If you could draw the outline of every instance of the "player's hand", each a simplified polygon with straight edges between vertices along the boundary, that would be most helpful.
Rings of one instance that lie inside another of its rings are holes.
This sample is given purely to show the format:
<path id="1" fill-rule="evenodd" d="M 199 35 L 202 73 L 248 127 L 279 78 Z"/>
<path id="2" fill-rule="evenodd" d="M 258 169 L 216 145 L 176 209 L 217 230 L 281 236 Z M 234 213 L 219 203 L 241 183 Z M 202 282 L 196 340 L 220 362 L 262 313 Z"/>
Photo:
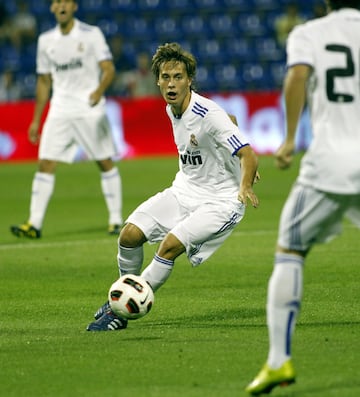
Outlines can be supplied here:
<path id="1" fill-rule="evenodd" d="M 258 198 L 252 189 L 253 188 L 241 188 L 238 195 L 238 200 L 246 206 L 248 201 L 249 200 L 251 204 L 254 208 L 257 208 L 259 205 L 259 200 Z"/>
<path id="2" fill-rule="evenodd" d="M 284 142 L 275 153 L 275 158 L 276 166 L 281 169 L 286 169 L 290 167 L 292 163 L 293 159 L 294 149 L 294 145 L 295 144 L 291 143 Z"/>
<path id="3" fill-rule="evenodd" d="M 32 122 L 30 125 L 28 132 L 29 141 L 34 144 L 37 144 L 39 141 L 39 123 L 35 122 Z"/>
<path id="4" fill-rule="evenodd" d="M 99 102 L 102 96 L 96 91 L 94 91 L 94 92 L 90 94 L 89 99 L 89 104 L 91 107 L 96 106 Z"/>

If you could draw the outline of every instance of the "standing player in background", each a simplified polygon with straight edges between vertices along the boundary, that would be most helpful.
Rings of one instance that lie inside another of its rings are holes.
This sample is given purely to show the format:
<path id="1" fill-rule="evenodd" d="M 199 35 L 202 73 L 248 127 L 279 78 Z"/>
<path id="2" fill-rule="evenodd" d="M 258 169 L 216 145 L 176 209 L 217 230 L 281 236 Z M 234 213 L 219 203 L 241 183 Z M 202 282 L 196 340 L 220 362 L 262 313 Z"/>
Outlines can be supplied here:
<path id="1" fill-rule="evenodd" d="M 325 242 L 341 232 L 341 224 L 345 215 L 360 228 L 360 89 L 359 85 L 360 67 L 360 0 L 327 0 L 329 12 L 327 16 L 308 22 L 295 28 L 290 34 L 287 46 L 287 63 L 288 69 L 284 87 L 286 105 L 287 135 L 285 141 L 276 153 L 277 163 L 280 168 L 286 168 L 291 165 L 294 148 L 295 131 L 307 93 L 312 117 L 314 138 L 302 161 L 299 174 L 281 214 L 274 269 L 268 285 L 267 308 L 267 319 L 270 346 L 266 364 L 246 390 L 253 395 L 268 393 L 276 386 L 295 382 L 295 373 L 291 356 L 292 335 L 302 299 L 304 263 L 306 256 L 315 243 Z"/>
<path id="2" fill-rule="evenodd" d="M 55 28 L 40 35 L 38 42 L 37 57 L 37 71 L 36 102 L 33 119 L 29 129 L 29 139 L 34 144 L 38 142 L 41 117 L 52 91 L 50 107 L 41 137 L 39 151 L 39 167 L 33 179 L 29 221 L 24 224 L 11 227 L 11 232 L 18 237 L 40 238 L 43 223 L 48 203 L 52 195 L 55 183 L 55 173 L 57 162 L 73 163 L 79 145 L 83 148 L 88 157 L 96 162 L 101 172 L 101 187 L 109 211 L 108 230 L 110 234 L 118 234 L 122 222 L 121 213 L 122 207 L 121 180 L 118 170 L 111 159 L 116 153 L 109 122 L 106 116 L 104 93 L 113 80 L 115 72 L 111 53 L 103 35 L 98 27 L 87 25 L 73 17 L 78 7 L 76 0 L 53 0 L 50 9 L 56 18 L 57 24 Z"/>
<path id="3" fill-rule="evenodd" d="M 141 274 L 156 292 L 171 275 L 175 259 L 184 252 L 193 266 L 199 265 L 207 259 L 221 246 L 244 216 L 246 203 L 249 199 L 254 208 L 258 206 L 258 199 L 253 190 L 252 185 L 257 176 L 258 160 L 247 140 L 232 121 L 225 111 L 214 102 L 194 92 L 192 88 L 196 72 L 196 61 L 192 54 L 185 51 L 176 43 L 159 46 L 152 60 L 152 69 L 163 97 L 167 103 L 166 111 L 173 127 L 173 133 L 179 156 L 179 170 L 171 186 L 142 203 L 129 217 L 120 233 L 118 249 L 118 264 L 120 276 L 128 273 L 140 275 L 143 263 L 143 244 L 147 241 L 160 244 L 154 258 Z M 106 331 L 126 328 L 127 320 L 116 316 L 111 310 L 107 302 L 95 314 L 95 321 L 88 325 L 88 331 Z"/>

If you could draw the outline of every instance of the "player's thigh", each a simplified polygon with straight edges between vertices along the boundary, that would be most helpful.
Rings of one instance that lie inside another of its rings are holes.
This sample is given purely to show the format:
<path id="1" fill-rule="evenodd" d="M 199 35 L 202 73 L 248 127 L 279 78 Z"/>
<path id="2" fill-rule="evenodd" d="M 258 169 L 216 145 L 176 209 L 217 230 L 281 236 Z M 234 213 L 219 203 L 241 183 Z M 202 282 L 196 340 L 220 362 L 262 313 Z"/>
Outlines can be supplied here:
<path id="1" fill-rule="evenodd" d="M 73 144 L 74 138 L 74 131 L 72 125 L 71 120 L 64 118 L 53 118 L 49 117 L 44 124 L 41 136 L 39 151 L 39 159 L 47 159 L 67 162 L 71 162 L 76 152 L 76 148 Z"/>
<path id="2" fill-rule="evenodd" d="M 342 221 L 347 205 L 346 201 L 342 200 L 342 197 L 325 193 L 306 186 L 296 184 L 291 191 L 283 208 L 280 220 L 278 244 L 284 248 L 302 251 L 307 251 L 315 243 L 322 243 L 341 233 L 341 227 Z"/>
<path id="3" fill-rule="evenodd" d="M 130 215 L 125 222 L 134 224 L 141 229 L 149 242 L 156 242 L 161 241 L 170 230 L 177 224 L 183 220 L 186 215 L 175 196 L 170 189 L 165 189 L 165 190 L 156 194 L 138 206 Z"/>
<path id="4" fill-rule="evenodd" d="M 95 115 L 91 115 L 73 120 L 73 127 L 75 131 L 75 141 L 82 147 L 88 158 L 95 160 L 101 160 L 113 157 L 116 153 L 116 147 L 111 132 L 111 128 L 107 116 L 104 114 L 97 114 Z"/>
<path id="5" fill-rule="evenodd" d="M 205 204 L 201 205 L 181 222 L 174 226 L 174 228 L 170 231 L 182 242 L 185 247 L 195 246 L 210 240 L 217 239 L 221 236 L 233 230 L 235 226 L 239 223 L 244 215 L 245 210 L 245 206 L 238 201 L 229 201 L 229 202 Z"/>

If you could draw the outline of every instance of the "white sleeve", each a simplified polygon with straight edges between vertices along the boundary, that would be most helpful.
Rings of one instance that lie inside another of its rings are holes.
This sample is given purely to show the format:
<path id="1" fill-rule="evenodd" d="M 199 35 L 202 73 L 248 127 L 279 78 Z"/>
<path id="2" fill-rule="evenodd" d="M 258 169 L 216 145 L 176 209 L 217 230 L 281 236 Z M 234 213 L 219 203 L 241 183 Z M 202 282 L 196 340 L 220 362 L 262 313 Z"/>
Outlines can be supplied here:
<path id="1" fill-rule="evenodd" d="M 36 72 L 39 74 L 47 74 L 51 73 L 51 64 L 50 60 L 47 55 L 46 50 L 46 41 L 44 37 L 45 36 L 40 36 L 38 40 L 37 48 L 36 63 Z"/>
<path id="2" fill-rule="evenodd" d="M 299 25 L 294 28 L 290 33 L 288 37 L 287 44 L 287 67 L 293 66 L 297 64 L 304 64 L 312 66 L 314 65 L 313 47 L 311 37 L 311 32 L 306 27 L 306 25 Z"/>
<path id="3" fill-rule="evenodd" d="M 218 108 L 211 111 L 207 117 L 207 121 L 210 125 L 209 130 L 212 131 L 216 141 L 223 147 L 225 147 L 231 154 L 233 156 L 243 147 L 249 145 L 249 142 L 247 138 L 232 121 L 227 113 L 222 109 Z"/>
<path id="4" fill-rule="evenodd" d="M 104 35 L 101 30 L 97 27 L 94 27 L 93 38 L 94 38 L 93 43 L 95 54 L 95 56 L 98 62 L 100 62 L 106 60 L 112 60 L 112 55 Z"/>

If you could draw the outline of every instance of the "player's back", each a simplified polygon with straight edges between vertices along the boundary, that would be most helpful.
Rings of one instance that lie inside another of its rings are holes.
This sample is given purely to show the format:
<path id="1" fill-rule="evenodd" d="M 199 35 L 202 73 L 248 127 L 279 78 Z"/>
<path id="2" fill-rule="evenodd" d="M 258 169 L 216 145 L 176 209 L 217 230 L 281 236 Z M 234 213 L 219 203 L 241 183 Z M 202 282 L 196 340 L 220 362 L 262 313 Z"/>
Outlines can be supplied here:
<path id="1" fill-rule="evenodd" d="M 359 159 L 360 135 L 360 11 L 348 8 L 332 12 L 328 15 L 295 28 L 289 37 L 288 50 L 288 66 L 301 63 L 310 65 L 313 69 L 308 89 L 314 138 L 307 155 L 303 161 L 305 169 L 302 174 L 308 180 L 313 179 L 318 188 L 329 191 L 347 193 L 360 193 L 360 163 Z M 317 182 L 316 172 L 321 176 Z"/>

